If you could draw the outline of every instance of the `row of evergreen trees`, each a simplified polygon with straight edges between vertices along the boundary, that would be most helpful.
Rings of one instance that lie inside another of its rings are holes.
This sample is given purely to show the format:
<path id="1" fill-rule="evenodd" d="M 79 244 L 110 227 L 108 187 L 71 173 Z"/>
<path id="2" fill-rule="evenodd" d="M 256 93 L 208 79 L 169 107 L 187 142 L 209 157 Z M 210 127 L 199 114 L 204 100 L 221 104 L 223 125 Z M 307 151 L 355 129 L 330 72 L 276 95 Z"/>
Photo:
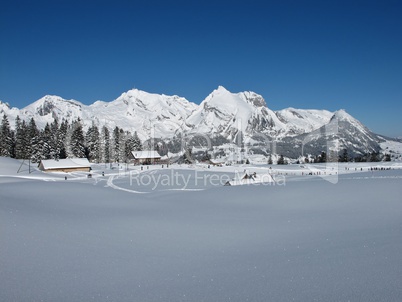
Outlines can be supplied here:
<path id="1" fill-rule="evenodd" d="M 35 121 L 32 117 L 29 122 L 22 120 L 17 116 L 15 123 L 15 129 L 11 130 L 10 124 L 7 116 L 4 113 L 0 125 L 0 156 L 10 157 L 20 159 L 30 159 L 34 162 L 38 162 L 43 159 L 61 159 L 69 157 L 85 157 L 94 162 L 127 162 L 130 156 L 131 151 L 138 150 L 142 150 L 142 144 L 136 132 L 132 133 L 123 130 L 116 126 L 111 134 L 106 125 L 100 129 L 93 123 L 85 133 L 81 120 L 76 120 L 71 123 L 64 119 L 60 124 L 56 118 L 51 124 L 47 124 L 43 129 L 38 129 Z"/>
<path id="2" fill-rule="evenodd" d="M 326 152 L 322 151 L 321 154 L 309 159 L 306 157 L 304 161 L 307 163 L 309 162 L 314 163 L 337 162 L 335 161 L 342 162 L 374 162 L 387 161 L 391 161 L 391 157 L 388 153 L 383 156 L 378 152 L 370 152 L 362 155 L 350 156 L 347 149 L 343 149 L 343 150 L 339 155 L 331 154 L 327 156 Z"/>
<path id="3" fill-rule="evenodd" d="M 326 152 L 322 151 L 320 154 L 313 157 L 305 157 L 303 161 L 306 163 L 317 163 L 334 162 L 338 161 L 339 162 L 372 162 L 387 161 L 391 161 L 391 157 L 390 154 L 386 154 L 383 156 L 378 152 L 374 152 L 368 153 L 358 156 L 353 157 L 349 156 L 347 149 L 343 149 L 343 151 L 337 156 L 331 153 L 330 156 L 327 156 Z M 283 165 L 288 163 L 281 154 L 277 162 L 278 165 Z M 268 164 L 273 164 L 272 157 L 273 156 L 269 155 Z M 300 161 L 297 162 L 300 163 Z"/>

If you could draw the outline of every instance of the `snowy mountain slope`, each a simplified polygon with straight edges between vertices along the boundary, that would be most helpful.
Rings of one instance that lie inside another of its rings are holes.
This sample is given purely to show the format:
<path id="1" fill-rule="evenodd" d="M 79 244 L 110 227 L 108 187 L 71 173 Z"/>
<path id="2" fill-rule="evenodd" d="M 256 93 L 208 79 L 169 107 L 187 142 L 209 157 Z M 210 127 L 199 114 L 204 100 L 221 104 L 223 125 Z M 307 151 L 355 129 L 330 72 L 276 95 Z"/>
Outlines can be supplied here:
<path id="1" fill-rule="evenodd" d="M 153 94 L 135 89 L 124 93 L 114 101 L 110 102 L 98 101 L 88 106 L 74 100 L 66 100 L 58 96 L 52 96 L 48 95 L 31 104 L 20 110 L 15 108 L 11 109 L 5 104 L 2 103 L 0 109 L 9 116 L 10 123 L 13 127 L 17 114 L 21 119 L 28 120 L 33 116 L 39 128 L 43 128 L 47 123 L 51 123 L 56 118 L 60 120 L 65 119 L 70 122 L 78 118 L 82 120 L 85 129 L 93 123 L 93 122 L 100 127 L 104 125 L 111 129 L 118 127 L 132 132 L 137 131 L 141 138 L 147 138 L 151 135 L 158 137 L 169 137 L 176 131 L 182 128 L 185 120 L 197 106 L 181 97 Z"/>
<path id="2" fill-rule="evenodd" d="M 345 148 L 349 150 L 353 150 L 357 153 L 363 153 L 375 151 L 379 151 L 381 148 L 379 144 L 382 140 L 377 135 L 373 133 L 366 127 L 356 119 L 347 113 L 345 110 L 341 109 L 341 110 L 336 111 L 330 121 L 333 122 L 336 120 L 338 127 L 338 132 L 337 137 L 338 137 L 341 148 Z"/>
<path id="3" fill-rule="evenodd" d="M 350 155 L 361 155 L 372 152 L 378 152 L 381 148 L 380 143 L 386 140 L 373 133 L 356 119 L 349 115 L 345 110 L 341 109 L 332 114 L 329 122 L 316 130 L 298 136 L 293 138 L 284 138 L 281 151 L 285 155 L 292 158 L 299 156 L 303 153 L 304 155 L 311 154 L 319 154 L 323 151 L 329 154 L 333 151 L 335 152 L 347 149 Z"/>
<path id="4" fill-rule="evenodd" d="M 200 105 L 187 120 L 187 125 L 191 128 L 193 132 L 203 133 L 222 134 L 228 136 L 232 140 L 239 130 L 246 136 L 250 136 L 256 133 L 263 133 L 272 137 L 294 136 L 314 130 L 329 122 L 333 113 L 323 110 L 302 110 L 290 108 L 275 112 L 268 108 L 265 101 L 262 96 L 252 92 L 231 93 L 223 87 L 219 85 L 218 89 L 214 90 Z"/>
<path id="5" fill-rule="evenodd" d="M 302 109 L 289 108 L 281 110 L 275 112 L 280 121 L 287 125 L 287 135 L 297 135 L 315 130 L 328 123 L 333 115 L 333 113 L 326 110 L 308 110 Z"/>
<path id="6" fill-rule="evenodd" d="M 184 126 L 186 118 L 196 109 L 197 105 L 188 101 L 184 98 L 177 96 L 172 96 L 153 94 L 134 89 L 123 94 L 115 100 L 111 102 L 103 102 L 99 101 L 89 106 L 87 110 L 100 125 L 105 125 L 110 128 L 119 127 L 132 132 L 137 131 L 140 136 L 147 138 L 154 134 L 157 137 L 169 137 Z"/>
<path id="7" fill-rule="evenodd" d="M 71 122 L 73 120 L 78 118 L 83 119 L 83 112 L 87 106 L 77 101 L 73 100 L 67 100 L 62 98 L 58 96 L 51 95 L 47 95 L 33 103 L 27 106 L 20 110 L 20 118 L 27 120 L 33 117 L 38 127 L 42 128 L 48 123 L 52 123 L 56 118 L 60 120 L 65 119 Z"/>
<path id="8" fill-rule="evenodd" d="M 7 103 L 0 101 L 0 114 L 1 118 L 5 113 L 7 115 L 8 119 L 14 121 L 16 117 L 16 116 L 20 114 L 20 110 L 18 108 L 12 107 Z"/>
<path id="9" fill-rule="evenodd" d="M 90 105 L 85 105 L 75 100 L 67 100 L 57 96 L 46 96 L 29 105 L 22 109 L 12 108 L 6 103 L 0 102 L 0 114 L 4 113 L 8 116 L 11 127 L 14 127 L 14 122 L 17 115 L 22 119 L 27 121 L 33 117 L 40 128 L 51 122 L 56 118 L 60 120 L 66 119 L 70 122 L 79 118 L 83 123 L 86 130 L 93 122 L 99 127 L 106 126 L 111 130 L 118 127 L 132 132 L 136 131 L 142 141 L 152 137 L 169 139 L 179 133 L 199 134 L 225 137 L 227 141 L 237 142 L 238 135 L 241 131 L 243 137 L 249 139 L 258 134 L 262 134 L 272 140 L 279 140 L 284 143 L 285 149 L 294 149 L 295 140 L 301 142 L 309 135 L 309 139 L 322 141 L 311 144 L 318 150 L 325 142 L 322 133 L 336 121 L 339 132 L 337 136 L 341 145 L 354 150 L 358 153 L 381 148 L 379 144 L 385 140 L 373 133 L 357 120 L 343 110 L 332 112 L 325 110 L 310 110 L 290 108 L 276 111 L 269 109 L 263 97 L 256 93 L 248 91 L 237 93 L 232 93 L 220 85 L 198 105 L 191 102 L 182 97 L 154 94 L 135 89 L 127 91 L 111 102 L 98 101 Z"/>
<path id="10" fill-rule="evenodd" d="M 252 92 L 246 92 L 234 94 L 230 92 L 220 85 L 218 89 L 214 90 L 199 106 L 187 120 L 186 123 L 190 127 L 192 132 L 216 134 L 223 134 L 233 139 L 237 132 L 241 131 L 245 134 L 250 134 L 254 132 L 265 131 L 269 131 L 275 123 L 281 124 L 273 112 L 266 107 L 265 100 L 259 95 Z"/>
<path id="11" fill-rule="evenodd" d="M 4 103 L 0 103 L 0 111 L 8 114 L 11 126 L 17 115 L 26 120 L 35 117 L 38 127 L 42 128 L 56 118 L 60 120 L 65 119 L 71 122 L 79 117 L 87 128 L 92 122 L 99 126 L 106 125 L 110 130 L 117 126 L 128 131 L 137 131 L 139 135 L 145 138 L 151 136 L 153 132 L 156 137 L 171 137 L 178 132 L 187 132 L 209 134 L 221 134 L 231 139 L 235 138 L 239 130 L 246 136 L 251 136 L 256 133 L 263 133 L 272 137 L 294 136 L 314 130 L 329 122 L 332 113 L 325 110 L 305 110 L 290 108 L 274 112 L 268 108 L 263 97 L 253 92 L 232 93 L 219 85 L 199 106 L 181 97 L 153 94 L 136 89 L 124 93 L 112 102 L 98 101 L 88 106 L 74 100 L 67 100 L 57 96 L 48 95 L 20 110 L 10 107 Z"/>
<path id="12" fill-rule="evenodd" d="M 384 141 L 380 143 L 381 148 L 384 154 L 390 154 L 392 159 L 401 161 L 402 159 L 402 142 L 389 140 L 384 140 Z"/>

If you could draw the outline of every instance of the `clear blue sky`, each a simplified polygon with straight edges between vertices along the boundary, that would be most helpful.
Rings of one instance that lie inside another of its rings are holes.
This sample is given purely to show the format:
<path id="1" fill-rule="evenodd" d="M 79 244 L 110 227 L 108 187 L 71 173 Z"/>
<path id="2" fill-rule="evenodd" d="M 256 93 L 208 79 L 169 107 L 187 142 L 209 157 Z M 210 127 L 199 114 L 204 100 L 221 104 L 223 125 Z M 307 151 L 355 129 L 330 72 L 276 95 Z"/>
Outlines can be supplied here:
<path id="1" fill-rule="evenodd" d="M 199 104 L 213 89 L 221 85 L 233 92 L 251 90 L 263 95 L 272 110 L 289 107 L 327 109 L 332 111 L 343 108 L 377 133 L 394 136 L 402 134 L 402 1 L 335 1 L 252 1 L 101 1 L 70 0 L 34 1 L 4 0 L 0 2 L 0 99 L 19 109 L 47 94 L 53 94 L 90 104 L 97 100 L 111 101 L 127 90 L 136 88 L 150 92 L 179 95 Z"/>

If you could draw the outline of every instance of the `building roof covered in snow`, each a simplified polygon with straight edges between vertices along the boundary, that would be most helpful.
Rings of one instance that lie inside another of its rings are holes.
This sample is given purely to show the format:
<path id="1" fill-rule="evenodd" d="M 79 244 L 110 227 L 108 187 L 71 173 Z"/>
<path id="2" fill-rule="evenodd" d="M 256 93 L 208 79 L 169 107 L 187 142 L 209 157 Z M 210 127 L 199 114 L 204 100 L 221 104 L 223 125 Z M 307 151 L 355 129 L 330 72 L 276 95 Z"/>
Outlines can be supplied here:
<path id="1" fill-rule="evenodd" d="M 87 158 L 66 158 L 68 159 L 64 159 L 54 160 L 55 159 L 41 160 L 41 161 L 39 165 L 39 168 L 44 171 L 61 171 L 65 172 L 72 171 L 89 171 L 91 166 Z"/>
<path id="2" fill-rule="evenodd" d="M 160 159 L 161 157 L 157 151 L 151 150 L 147 150 L 145 151 L 132 151 L 132 154 L 135 160 L 136 159 L 140 160 L 143 159 Z"/>

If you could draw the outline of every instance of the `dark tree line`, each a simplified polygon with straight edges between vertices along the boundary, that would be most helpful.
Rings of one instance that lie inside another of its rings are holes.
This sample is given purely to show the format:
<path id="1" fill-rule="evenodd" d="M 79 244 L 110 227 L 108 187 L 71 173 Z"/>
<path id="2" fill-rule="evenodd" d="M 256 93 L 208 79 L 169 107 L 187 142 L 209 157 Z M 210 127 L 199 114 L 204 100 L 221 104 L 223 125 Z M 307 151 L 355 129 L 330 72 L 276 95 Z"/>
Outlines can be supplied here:
<path id="1" fill-rule="evenodd" d="M 22 159 L 30 159 L 34 162 L 38 162 L 43 159 L 61 159 L 69 157 L 85 157 L 94 162 L 127 162 L 131 152 L 137 150 L 142 150 L 142 144 L 136 132 L 132 133 L 124 130 L 116 126 L 111 134 L 105 125 L 100 129 L 93 123 L 85 132 L 80 118 L 70 123 L 66 119 L 60 123 L 56 118 L 51 124 L 47 123 L 43 129 L 38 128 L 34 119 L 32 118 L 27 122 L 21 119 L 17 116 L 14 130 L 11 129 L 9 121 L 4 113 L 0 123 L 0 156 Z"/>
<path id="2" fill-rule="evenodd" d="M 390 154 L 386 154 L 383 156 L 378 152 L 370 152 L 362 155 L 350 156 L 347 149 L 343 149 L 339 154 L 340 155 L 331 154 L 327 156 L 326 152 L 322 151 L 321 154 L 309 159 L 310 158 L 305 158 L 304 162 L 308 163 L 309 162 L 314 163 L 337 162 L 335 161 L 342 162 L 374 162 L 387 161 L 391 161 L 391 157 Z"/>

